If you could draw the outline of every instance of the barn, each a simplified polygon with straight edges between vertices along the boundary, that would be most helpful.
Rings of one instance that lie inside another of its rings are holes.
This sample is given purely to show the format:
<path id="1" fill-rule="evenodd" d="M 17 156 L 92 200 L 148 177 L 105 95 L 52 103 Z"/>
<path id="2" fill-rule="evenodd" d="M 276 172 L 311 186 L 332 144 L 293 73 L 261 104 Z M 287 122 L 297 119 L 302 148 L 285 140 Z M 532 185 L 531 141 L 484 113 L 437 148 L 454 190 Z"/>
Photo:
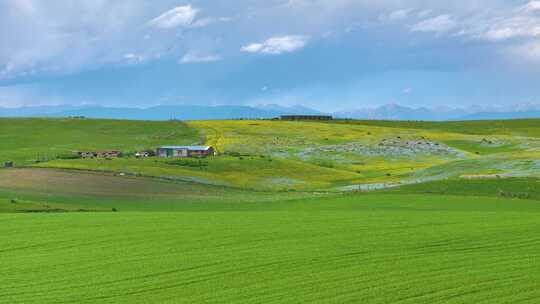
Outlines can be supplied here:
<path id="1" fill-rule="evenodd" d="M 163 158 L 178 158 L 195 157 L 199 157 L 214 156 L 215 152 L 214 148 L 210 146 L 164 146 L 158 148 L 156 152 L 157 156 Z"/>

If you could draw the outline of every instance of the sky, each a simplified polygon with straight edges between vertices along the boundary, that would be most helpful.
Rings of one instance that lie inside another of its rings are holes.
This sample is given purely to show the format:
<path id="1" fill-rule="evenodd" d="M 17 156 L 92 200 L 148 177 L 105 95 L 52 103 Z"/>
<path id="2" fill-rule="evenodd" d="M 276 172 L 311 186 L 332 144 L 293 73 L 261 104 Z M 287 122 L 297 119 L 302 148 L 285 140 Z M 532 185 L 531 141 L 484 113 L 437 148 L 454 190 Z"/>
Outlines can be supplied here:
<path id="1" fill-rule="evenodd" d="M 336 111 L 393 104 L 418 107 L 506 106 L 527 103 L 540 103 L 540 0 L 469 0 L 465 1 L 417 0 L 152 0 L 0 0 L 0 107 L 12 107 L 60 104 L 146 107 L 158 105 L 185 104 L 216 105 L 298 104 L 326 111 Z"/>

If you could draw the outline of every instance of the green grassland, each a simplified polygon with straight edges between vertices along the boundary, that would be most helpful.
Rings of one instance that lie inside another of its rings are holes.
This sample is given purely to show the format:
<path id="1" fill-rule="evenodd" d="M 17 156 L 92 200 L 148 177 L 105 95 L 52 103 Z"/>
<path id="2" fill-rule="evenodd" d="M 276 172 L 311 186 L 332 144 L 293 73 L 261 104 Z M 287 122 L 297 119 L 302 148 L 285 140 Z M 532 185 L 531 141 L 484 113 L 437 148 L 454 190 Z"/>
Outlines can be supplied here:
<path id="1" fill-rule="evenodd" d="M 540 269 L 538 262 L 540 255 L 540 204 L 536 201 L 481 197 L 370 194 L 263 204 L 238 203 L 216 210 L 186 209 L 179 212 L 147 212 L 28 214 L 1 215 L 0 238 L 0 264 L 1 270 L 0 303 L 317 303 L 536 303 L 540 295 Z"/>
<path id="2" fill-rule="evenodd" d="M 540 296 L 540 120 L 452 123 L 354 121 L 311 122 L 249 121 L 150 122 L 67 119 L 0 119 L 0 161 L 15 161 L 15 168 L 0 168 L 0 303 L 414 303 L 537 303 Z M 213 144 L 220 155 L 204 159 L 135 159 L 128 153 L 167 144 Z M 68 159 L 73 150 L 120 150 L 129 155 L 118 159 Z"/>
<path id="3" fill-rule="evenodd" d="M 155 149 L 157 145 L 178 144 L 193 144 L 201 140 L 196 130 L 188 127 L 183 122 L 161 122 L 105 120 L 69 119 L 37 119 L 17 118 L 13 119 L 0 119 L 0 163 L 7 161 L 12 161 L 19 165 L 25 165 L 39 161 L 46 161 L 55 159 L 59 157 L 72 155 L 74 151 L 85 150 L 120 150 L 126 152 L 130 152 L 147 149 Z"/>
<path id="4" fill-rule="evenodd" d="M 524 121 L 492 122 L 467 122 L 462 126 L 457 123 L 339 121 L 330 123 L 257 121 L 221 121 L 193 122 L 189 124 L 207 136 L 207 141 L 224 153 L 234 153 L 246 155 L 261 155 L 281 159 L 289 159 L 353 174 L 349 180 L 330 181 L 336 187 L 359 184 L 407 184 L 440 179 L 493 175 L 540 177 L 540 120 L 525 120 Z"/>
<path id="5" fill-rule="evenodd" d="M 0 120 L 2 130 L 0 137 L 8 144 L 1 147 L 0 159 L 38 167 L 104 171 L 198 182 L 237 188 L 276 191 L 339 191 L 359 185 L 407 184 L 451 178 L 481 177 L 494 175 L 540 177 L 540 121 L 532 120 L 501 122 L 466 122 L 465 127 L 457 123 L 339 121 L 326 123 L 306 122 L 254 121 L 245 120 L 231 121 L 165 122 L 141 122 L 125 121 L 20 119 L 16 120 Z M 129 152 L 170 144 L 189 144 L 190 142 L 215 146 L 220 156 L 201 161 L 176 163 L 162 159 L 138 160 L 132 157 L 109 160 L 80 160 L 62 156 L 77 150 L 94 149 L 118 149 Z"/>

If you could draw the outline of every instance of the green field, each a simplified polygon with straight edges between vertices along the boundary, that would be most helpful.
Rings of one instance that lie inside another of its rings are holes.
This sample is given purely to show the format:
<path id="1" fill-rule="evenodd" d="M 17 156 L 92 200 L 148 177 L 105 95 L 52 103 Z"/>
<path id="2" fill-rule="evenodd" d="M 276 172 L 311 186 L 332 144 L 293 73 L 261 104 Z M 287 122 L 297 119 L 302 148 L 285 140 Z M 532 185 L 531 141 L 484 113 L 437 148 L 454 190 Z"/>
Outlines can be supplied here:
<path id="1" fill-rule="evenodd" d="M 351 121 L 317 123 L 307 122 L 251 121 L 152 122 L 74 119 L 0 119 L 0 162 L 13 161 L 16 168 L 0 168 L 0 303 L 538 303 L 540 288 L 540 120 L 452 123 Z M 131 152 L 171 144 L 208 144 L 216 147 L 220 155 L 204 159 L 175 160 L 154 158 L 135 159 Z M 117 159 L 72 159 L 73 151 L 121 149 L 127 156 Z"/>
<path id="2" fill-rule="evenodd" d="M 366 195 L 303 201 L 262 204 L 237 204 L 216 210 L 186 209 L 180 212 L 124 212 L 114 213 L 20 214 L 2 215 L 0 229 L 2 281 L 0 288 L 0 302 L 8 303 L 348 303 L 536 303 L 540 296 L 540 262 L 540 205 L 538 201 L 477 197 L 414 195 Z"/>
<path id="3" fill-rule="evenodd" d="M 121 150 L 126 153 L 150 148 L 154 149 L 157 145 L 180 144 L 193 144 L 205 139 L 200 138 L 196 130 L 188 127 L 183 122 L 158 122 L 106 120 L 64 119 L 35 119 L 16 118 L 12 119 L 0 119 L 0 163 L 7 161 L 12 161 L 19 165 L 25 165 L 39 161 L 43 162 L 56 159 L 62 156 L 70 155 L 77 151 L 83 150 Z"/>
<path id="4" fill-rule="evenodd" d="M 0 119 L 0 139 L 4 143 L 0 148 L 0 161 L 14 161 L 16 165 L 49 168 L 74 169 L 121 173 L 171 179 L 253 190 L 280 191 L 338 191 L 355 189 L 358 185 L 387 186 L 448 179 L 488 178 L 498 175 L 505 177 L 540 177 L 540 120 L 493 122 L 441 123 L 339 121 L 327 123 L 259 121 L 142 122 L 101 120 L 55 119 Z M 176 162 L 162 159 L 139 160 L 129 156 L 136 151 L 155 148 L 163 144 L 212 144 L 221 156 L 204 160 Z M 74 151 L 118 149 L 126 153 L 127 157 L 109 160 L 91 160 L 71 159 Z"/>

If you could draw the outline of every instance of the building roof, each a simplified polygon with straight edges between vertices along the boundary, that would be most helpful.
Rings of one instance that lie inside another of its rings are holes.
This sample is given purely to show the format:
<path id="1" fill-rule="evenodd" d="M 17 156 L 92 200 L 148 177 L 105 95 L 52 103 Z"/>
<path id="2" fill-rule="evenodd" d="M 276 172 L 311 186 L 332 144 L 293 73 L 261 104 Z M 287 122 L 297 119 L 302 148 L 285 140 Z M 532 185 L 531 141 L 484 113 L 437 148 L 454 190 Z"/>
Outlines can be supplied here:
<path id="1" fill-rule="evenodd" d="M 210 149 L 212 147 L 208 146 L 163 146 L 159 148 L 162 149 L 168 149 L 177 150 L 181 150 L 185 149 L 193 151 L 206 151 Z"/>

